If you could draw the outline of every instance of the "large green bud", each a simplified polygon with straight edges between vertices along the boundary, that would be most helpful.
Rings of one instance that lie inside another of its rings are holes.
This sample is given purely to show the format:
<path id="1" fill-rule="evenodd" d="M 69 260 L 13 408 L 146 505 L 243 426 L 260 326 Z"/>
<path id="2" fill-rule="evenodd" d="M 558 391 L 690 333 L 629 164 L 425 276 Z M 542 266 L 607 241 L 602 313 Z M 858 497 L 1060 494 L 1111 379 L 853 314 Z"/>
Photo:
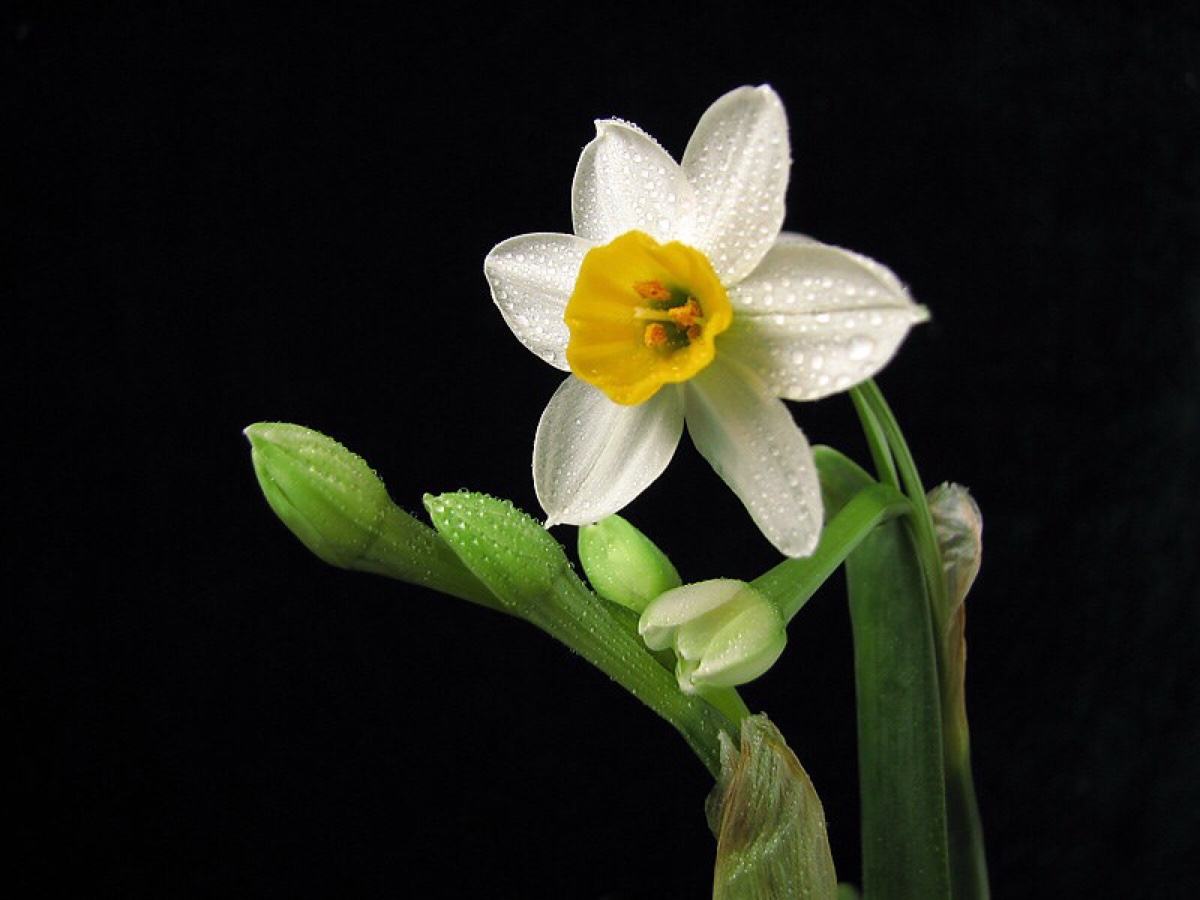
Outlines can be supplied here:
<path id="1" fill-rule="evenodd" d="M 270 507 L 298 539 L 322 560 L 339 567 L 353 568 L 377 537 L 392 504 L 383 482 L 364 460 L 329 437 L 302 426 L 284 423 L 256 423 L 243 430 L 251 445 L 252 461 L 257 478 Z"/>

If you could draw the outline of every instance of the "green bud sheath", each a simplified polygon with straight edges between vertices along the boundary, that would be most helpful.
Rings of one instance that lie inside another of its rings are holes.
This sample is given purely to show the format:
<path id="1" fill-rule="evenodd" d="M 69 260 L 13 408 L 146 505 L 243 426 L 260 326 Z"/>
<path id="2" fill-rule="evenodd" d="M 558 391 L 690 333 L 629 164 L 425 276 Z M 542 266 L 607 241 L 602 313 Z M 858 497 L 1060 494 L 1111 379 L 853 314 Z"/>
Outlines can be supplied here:
<path id="1" fill-rule="evenodd" d="M 578 551 L 582 567 L 595 591 L 603 598 L 640 614 L 655 597 L 682 584 L 678 572 L 667 556 L 637 528 L 618 515 L 612 515 L 594 524 L 581 527 L 578 532 Z"/>

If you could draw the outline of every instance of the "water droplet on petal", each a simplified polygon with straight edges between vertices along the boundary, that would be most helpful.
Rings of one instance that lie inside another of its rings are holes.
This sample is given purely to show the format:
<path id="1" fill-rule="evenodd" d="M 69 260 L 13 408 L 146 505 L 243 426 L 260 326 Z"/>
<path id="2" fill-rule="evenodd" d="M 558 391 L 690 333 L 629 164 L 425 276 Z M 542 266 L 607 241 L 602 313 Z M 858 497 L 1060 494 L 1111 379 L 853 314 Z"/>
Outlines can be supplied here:
<path id="1" fill-rule="evenodd" d="M 848 349 L 848 355 L 851 360 L 861 361 L 867 359 L 872 353 L 875 347 L 875 343 L 872 339 L 864 337 L 856 337 L 851 342 Z"/>

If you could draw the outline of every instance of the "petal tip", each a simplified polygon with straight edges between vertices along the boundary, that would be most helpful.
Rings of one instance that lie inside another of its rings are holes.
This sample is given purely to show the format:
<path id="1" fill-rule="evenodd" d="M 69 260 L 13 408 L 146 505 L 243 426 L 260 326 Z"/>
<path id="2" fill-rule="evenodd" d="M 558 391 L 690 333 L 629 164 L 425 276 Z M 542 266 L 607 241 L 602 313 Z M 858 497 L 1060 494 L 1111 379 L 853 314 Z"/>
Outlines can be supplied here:
<path id="1" fill-rule="evenodd" d="M 764 83 L 755 87 L 753 90 L 757 93 L 782 106 L 782 102 L 776 90 L 770 84 Z"/>
<path id="2" fill-rule="evenodd" d="M 806 558 L 812 555 L 818 546 L 819 530 L 808 534 L 790 536 L 777 545 L 777 549 L 786 556 L 790 558 Z"/>

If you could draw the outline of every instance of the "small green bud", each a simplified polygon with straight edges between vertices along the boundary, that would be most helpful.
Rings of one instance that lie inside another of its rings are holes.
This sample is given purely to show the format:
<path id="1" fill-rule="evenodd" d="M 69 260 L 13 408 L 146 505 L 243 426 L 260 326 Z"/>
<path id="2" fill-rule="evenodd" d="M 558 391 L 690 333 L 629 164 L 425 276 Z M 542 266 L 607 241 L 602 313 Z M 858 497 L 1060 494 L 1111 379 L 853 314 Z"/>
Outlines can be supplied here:
<path id="1" fill-rule="evenodd" d="M 648 647 L 654 650 L 672 647 L 677 655 L 676 677 L 683 692 L 692 693 L 703 687 L 730 687 L 751 681 L 766 672 L 780 656 L 786 644 L 786 628 L 779 610 L 767 598 L 744 582 L 728 579 L 717 579 L 683 586 L 664 593 L 647 606 L 640 619 L 638 629 Z"/>
<path id="2" fill-rule="evenodd" d="M 578 551 L 582 567 L 595 591 L 602 597 L 640 614 L 655 597 L 682 584 L 679 574 L 667 556 L 637 528 L 618 515 L 612 515 L 596 523 L 581 527 L 578 532 Z"/>
<path id="3" fill-rule="evenodd" d="M 392 505 L 383 483 L 365 461 L 331 438 L 310 429 L 288 423 L 256 423 L 243 430 L 252 447 L 252 461 L 259 483 L 270 506 L 287 527 L 318 557 L 335 566 L 351 569 L 378 537 L 383 522 Z"/>

